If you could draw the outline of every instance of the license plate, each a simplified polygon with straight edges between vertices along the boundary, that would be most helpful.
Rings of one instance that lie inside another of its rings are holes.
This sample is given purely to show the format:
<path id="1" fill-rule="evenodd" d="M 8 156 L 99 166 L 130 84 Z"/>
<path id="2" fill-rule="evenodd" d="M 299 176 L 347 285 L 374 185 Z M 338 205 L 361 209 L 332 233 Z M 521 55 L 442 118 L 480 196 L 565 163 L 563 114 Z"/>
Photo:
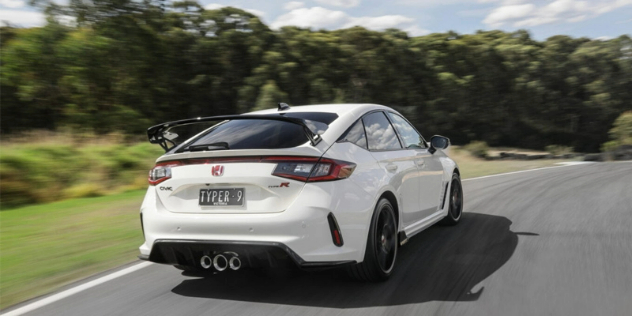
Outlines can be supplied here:
<path id="1" fill-rule="evenodd" d="M 244 188 L 231 188 L 229 189 L 201 189 L 199 193 L 199 205 L 210 206 L 242 206 L 244 199 Z"/>

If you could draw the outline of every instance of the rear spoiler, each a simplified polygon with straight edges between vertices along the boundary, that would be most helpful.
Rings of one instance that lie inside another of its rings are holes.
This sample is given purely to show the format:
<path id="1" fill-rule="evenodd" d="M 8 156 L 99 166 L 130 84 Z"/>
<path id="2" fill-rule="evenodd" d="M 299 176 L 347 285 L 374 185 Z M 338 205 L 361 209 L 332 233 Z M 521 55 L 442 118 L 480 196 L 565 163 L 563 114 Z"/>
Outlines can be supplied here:
<path id="1" fill-rule="evenodd" d="M 321 135 L 328 127 L 326 124 L 319 122 L 274 114 L 275 115 L 229 115 L 206 117 L 201 117 L 168 122 L 153 126 L 147 129 L 148 138 L 150 143 L 155 144 L 159 144 L 166 152 L 176 146 L 175 142 L 165 136 L 169 134 L 169 130 L 174 127 L 195 124 L 203 122 L 233 120 L 272 120 L 288 122 L 302 126 L 305 134 L 310 141 L 312 146 L 316 146 L 322 139 Z M 172 143 L 170 147 L 168 143 Z"/>

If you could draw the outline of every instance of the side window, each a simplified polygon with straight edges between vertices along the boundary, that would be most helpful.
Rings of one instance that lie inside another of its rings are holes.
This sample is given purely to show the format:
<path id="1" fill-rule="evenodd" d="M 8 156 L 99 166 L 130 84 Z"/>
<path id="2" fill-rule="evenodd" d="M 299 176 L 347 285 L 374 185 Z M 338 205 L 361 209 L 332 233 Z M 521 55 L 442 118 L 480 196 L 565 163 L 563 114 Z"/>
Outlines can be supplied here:
<path id="1" fill-rule="evenodd" d="M 405 119 L 398 115 L 393 113 L 388 112 L 388 115 L 400 136 L 402 141 L 405 148 L 426 148 L 422 138 L 412 125 L 409 124 Z"/>
<path id="2" fill-rule="evenodd" d="M 394 150 L 401 149 L 402 147 L 393 128 L 383 112 L 374 112 L 363 117 L 364 125 L 368 141 L 368 146 L 369 150 Z"/>
<path id="3" fill-rule="evenodd" d="M 344 142 L 349 142 L 353 143 L 362 148 L 367 149 L 367 142 L 364 127 L 362 122 L 363 121 L 359 120 L 338 140 Z"/>

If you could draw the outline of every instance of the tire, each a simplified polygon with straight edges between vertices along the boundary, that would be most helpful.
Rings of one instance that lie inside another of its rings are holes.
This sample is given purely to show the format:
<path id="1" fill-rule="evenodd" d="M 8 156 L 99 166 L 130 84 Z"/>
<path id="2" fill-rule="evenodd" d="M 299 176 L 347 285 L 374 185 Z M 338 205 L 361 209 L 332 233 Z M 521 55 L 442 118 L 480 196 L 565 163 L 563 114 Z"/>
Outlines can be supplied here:
<path id="1" fill-rule="evenodd" d="M 369 231 L 366 250 L 363 262 L 349 267 L 347 271 L 352 278 L 362 281 L 378 282 L 387 280 L 393 272 L 396 260 L 398 247 L 397 240 L 397 225 L 394 208 L 389 201 L 385 199 L 381 199 L 378 203 L 373 214 Z"/>
<path id="2" fill-rule="evenodd" d="M 462 216 L 463 204 L 463 192 L 460 177 L 457 173 L 453 173 L 452 179 L 450 187 L 450 194 L 448 198 L 449 207 L 447 216 L 440 222 L 440 224 L 453 226 L 459 223 Z"/>

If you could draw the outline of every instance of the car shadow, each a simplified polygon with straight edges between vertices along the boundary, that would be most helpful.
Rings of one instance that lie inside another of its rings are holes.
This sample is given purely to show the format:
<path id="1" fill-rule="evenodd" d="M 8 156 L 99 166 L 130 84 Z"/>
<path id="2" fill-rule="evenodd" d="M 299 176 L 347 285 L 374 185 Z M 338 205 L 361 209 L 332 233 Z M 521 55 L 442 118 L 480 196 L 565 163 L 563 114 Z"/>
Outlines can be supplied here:
<path id="1" fill-rule="evenodd" d="M 367 283 L 350 280 L 342 270 L 330 270 L 306 273 L 278 278 L 258 274 L 254 271 L 245 269 L 237 272 L 221 273 L 205 278 L 187 279 L 172 289 L 173 293 L 184 296 L 277 304 L 337 308 L 351 308 L 400 305 L 433 301 L 476 301 L 484 291 L 484 287 L 474 287 L 495 272 L 507 262 L 514 252 L 518 242 L 518 235 L 538 236 L 532 233 L 515 233 L 510 230 L 511 221 L 505 217 L 474 213 L 464 213 L 461 224 L 452 227 L 434 226 L 414 237 L 404 246 L 400 248 L 394 273 L 388 281 L 381 283 Z"/>

